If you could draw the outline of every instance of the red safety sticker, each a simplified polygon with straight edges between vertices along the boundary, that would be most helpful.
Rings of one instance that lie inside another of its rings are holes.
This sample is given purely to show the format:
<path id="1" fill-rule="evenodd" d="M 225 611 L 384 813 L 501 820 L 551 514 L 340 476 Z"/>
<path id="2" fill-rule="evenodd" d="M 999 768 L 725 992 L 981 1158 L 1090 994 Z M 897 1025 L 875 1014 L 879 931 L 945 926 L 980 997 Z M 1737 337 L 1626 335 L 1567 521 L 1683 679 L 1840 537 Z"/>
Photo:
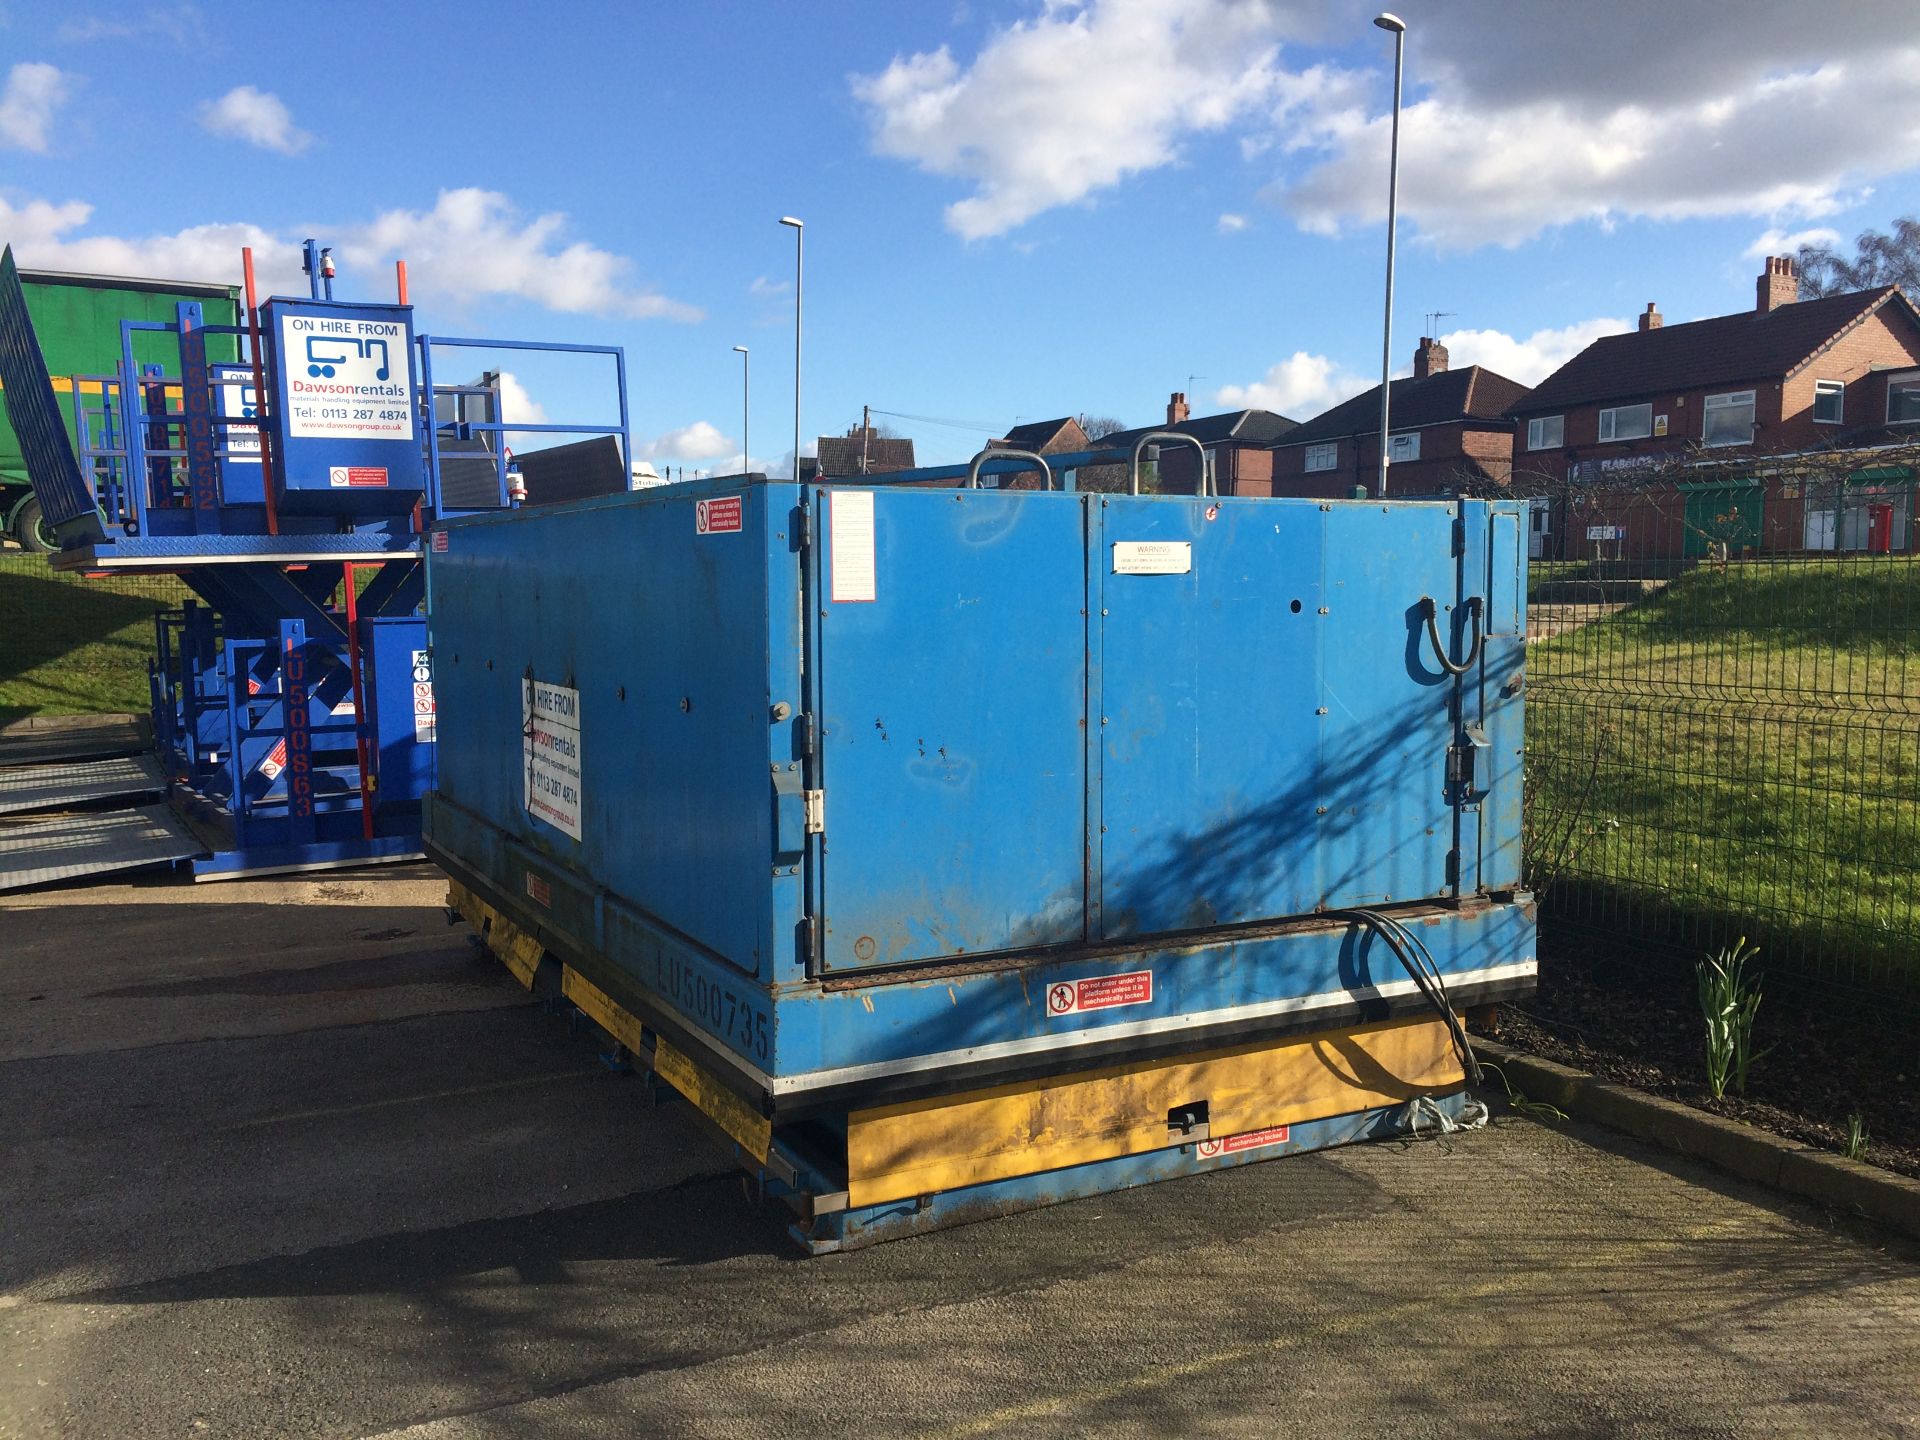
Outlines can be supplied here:
<path id="1" fill-rule="evenodd" d="M 529 897 L 542 906 L 551 908 L 551 887 L 547 880 L 527 871 L 526 878 L 526 887 Z"/>
<path id="2" fill-rule="evenodd" d="M 1091 1011 L 1149 1003 L 1153 997 L 1153 973 L 1149 970 L 1051 984 L 1047 993 L 1048 1015 L 1056 1017 Z"/>
<path id="3" fill-rule="evenodd" d="M 329 468 L 329 484 L 334 488 L 386 488 L 389 483 L 389 471 L 384 467 L 333 466 Z"/>
<path id="4" fill-rule="evenodd" d="M 1212 1158 L 1286 1143 L 1290 1138 L 1290 1125 L 1281 1125 L 1221 1138 L 1212 1138 L 1198 1142 L 1196 1149 L 1201 1158 Z"/>
<path id="5" fill-rule="evenodd" d="M 695 506 L 696 533 L 700 535 L 741 532 L 743 528 L 743 502 L 741 496 L 723 496 L 696 501 Z"/>
<path id="6" fill-rule="evenodd" d="M 436 530 L 432 536 L 431 548 L 434 553 L 447 553 L 449 546 L 449 533 L 445 530 Z"/>

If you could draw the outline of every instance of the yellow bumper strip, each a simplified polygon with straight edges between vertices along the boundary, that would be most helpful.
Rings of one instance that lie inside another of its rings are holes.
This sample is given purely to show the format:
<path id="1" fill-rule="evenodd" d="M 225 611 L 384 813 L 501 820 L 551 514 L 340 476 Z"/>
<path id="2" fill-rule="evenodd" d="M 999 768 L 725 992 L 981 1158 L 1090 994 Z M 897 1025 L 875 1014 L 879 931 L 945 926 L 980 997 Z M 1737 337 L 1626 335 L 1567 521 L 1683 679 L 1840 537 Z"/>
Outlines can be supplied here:
<path id="1" fill-rule="evenodd" d="M 1169 1110 L 1206 1101 L 1210 1135 L 1227 1136 L 1357 1112 L 1458 1089 L 1464 1080 L 1443 1022 L 1419 1018 L 1015 1083 L 961 1094 L 882 1106 L 851 1114 L 848 1129 L 849 1204 L 857 1208 L 1189 1143 L 1168 1125 Z"/>

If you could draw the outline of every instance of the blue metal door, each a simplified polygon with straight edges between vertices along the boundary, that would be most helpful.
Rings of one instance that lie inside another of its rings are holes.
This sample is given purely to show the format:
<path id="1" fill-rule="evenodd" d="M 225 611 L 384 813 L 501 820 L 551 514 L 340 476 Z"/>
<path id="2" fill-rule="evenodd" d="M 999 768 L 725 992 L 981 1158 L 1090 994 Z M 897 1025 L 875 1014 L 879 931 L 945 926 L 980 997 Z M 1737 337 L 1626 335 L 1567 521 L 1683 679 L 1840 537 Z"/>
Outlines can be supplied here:
<path id="1" fill-rule="evenodd" d="M 1086 655 L 1084 511 L 1078 497 L 1061 493 L 830 487 L 814 489 L 813 615 L 819 728 L 821 965 L 846 970 L 1082 941 L 1085 935 L 1085 775 Z"/>
<path id="2" fill-rule="evenodd" d="M 1418 600 L 1428 593 L 1450 614 L 1458 591 L 1448 508 L 1362 505 L 1179 497 L 1110 497 L 1099 502 L 1093 555 L 1099 598 L 1099 936 L 1118 938 L 1303 914 L 1340 905 L 1413 899 L 1447 892 L 1454 819 L 1445 788 L 1454 682 L 1423 654 Z"/>

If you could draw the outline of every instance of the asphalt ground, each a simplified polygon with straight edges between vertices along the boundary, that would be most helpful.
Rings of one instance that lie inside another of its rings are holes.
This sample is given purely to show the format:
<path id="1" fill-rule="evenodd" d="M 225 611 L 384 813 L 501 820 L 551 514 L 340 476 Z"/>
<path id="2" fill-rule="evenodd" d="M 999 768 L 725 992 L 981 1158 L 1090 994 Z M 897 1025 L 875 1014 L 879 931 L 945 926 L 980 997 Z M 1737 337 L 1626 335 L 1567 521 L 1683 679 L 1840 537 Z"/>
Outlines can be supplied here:
<path id="1" fill-rule="evenodd" d="M 1519 1436 L 1920 1435 L 1920 1257 L 1913 1248 L 1597 1129 L 1504 1116 L 1474 1135 L 1285 1159 L 813 1261 L 796 1257 L 775 1208 L 756 1205 L 679 1107 L 648 1108 L 637 1083 L 600 1067 L 587 1036 L 531 1006 L 504 971 L 445 925 L 431 872 L 415 869 L 196 888 L 136 884 L 13 898 L 0 907 L 0 1436 L 1114 1435 Z"/>

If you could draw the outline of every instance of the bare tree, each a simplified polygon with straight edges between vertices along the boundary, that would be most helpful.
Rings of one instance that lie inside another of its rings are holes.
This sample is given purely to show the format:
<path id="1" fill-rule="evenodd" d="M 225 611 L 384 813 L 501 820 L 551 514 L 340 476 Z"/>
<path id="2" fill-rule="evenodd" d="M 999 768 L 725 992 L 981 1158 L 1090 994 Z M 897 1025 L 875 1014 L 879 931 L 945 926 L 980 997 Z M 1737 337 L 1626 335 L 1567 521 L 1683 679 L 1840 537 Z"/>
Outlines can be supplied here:
<path id="1" fill-rule="evenodd" d="M 1855 238 L 1855 254 L 1850 260 L 1827 245 L 1801 245 L 1796 255 L 1803 290 L 1809 299 L 1891 285 L 1901 285 L 1910 297 L 1920 297 L 1920 218 L 1906 216 L 1895 219 L 1888 231 L 1866 230 Z"/>
<path id="2" fill-rule="evenodd" d="M 1090 441 L 1096 441 L 1105 436 L 1125 430 L 1129 428 L 1124 421 L 1112 416 L 1083 413 L 1075 417 Z"/>

